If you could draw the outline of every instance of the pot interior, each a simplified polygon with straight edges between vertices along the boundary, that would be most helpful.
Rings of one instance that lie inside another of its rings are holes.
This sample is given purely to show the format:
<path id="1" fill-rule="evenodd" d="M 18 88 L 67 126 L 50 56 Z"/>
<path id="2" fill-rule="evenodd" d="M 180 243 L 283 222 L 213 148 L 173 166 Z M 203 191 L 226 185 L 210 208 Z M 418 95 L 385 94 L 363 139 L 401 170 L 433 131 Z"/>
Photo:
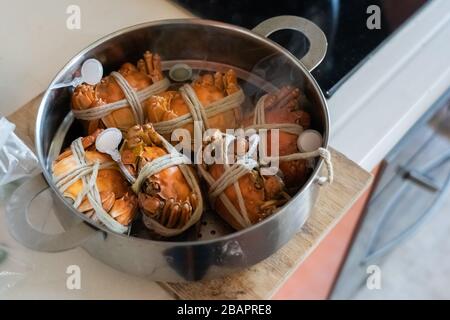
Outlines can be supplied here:
<path id="1" fill-rule="evenodd" d="M 306 108 L 312 119 L 312 127 L 322 133 L 326 147 L 328 139 L 328 117 L 325 101 L 317 85 L 311 76 L 297 60 L 283 49 L 269 40 L 260 37 L 247 30 L 216 22 L 201 20 L 171 20 L 167 21 L 149 23 L 128 28 L 101 39 L 74 57 L 55 78 L 53 83 L 65 82 L 69 81 L 80 72 L 81 65 L 86 59 L 96 58 L 104 65 L 104 76 L 119 68 L 125 62 L 136 63 L 146 50 L 160 54 L 163 62 L 184 62 L 188 64 L 193 60 L 196 64 L 204 62 L 205 66 L 212 61 L 215 68 L 224 69 L 230 67 L 241 71 L 239 83 L 245 92 L 246 100 L 242 107 L 244 114 L 251 111 L 259 97 L 274 88 L 289 85 L 300 88 L 307 98 L 308 104 Z M 70 100 L 73 91 L 72 87 L 47 91 L 40 107 L 38 121 L 36 127 L 36 145 L 39 158 L 44 169 L 44 174 L 53 190 L 57 190 L 51 180 L 51 164 L 62 148 L 68 147 L 73 140 L 87 134 L 77 120 L 72 124 L 64 137 L 58 136 L 60 127 L 70 110 Z M 219 237 L 232 231 L 227 227 L 213 214 L 206 214 L 203 223 L 204 235 Z M 317 173 L 317 167 L 307 183 L 297 193 L 301 193 L 308 185 Z M 131 234 L 141 237 L 142 229 L 136 228 Z M 194 75 L 203 71 L 193 68 Z M 55 150 L 55 140 L 60 142 Z M 260 83 L 268 85 L 262 89 Z"/>

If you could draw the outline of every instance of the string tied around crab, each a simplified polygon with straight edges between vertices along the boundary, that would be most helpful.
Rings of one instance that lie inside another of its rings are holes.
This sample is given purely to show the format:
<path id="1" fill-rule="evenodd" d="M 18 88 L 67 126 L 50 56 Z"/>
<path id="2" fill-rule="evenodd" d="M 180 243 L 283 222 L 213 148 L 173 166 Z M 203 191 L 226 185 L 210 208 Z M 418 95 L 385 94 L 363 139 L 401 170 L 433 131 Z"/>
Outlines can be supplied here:
<path id="1" fill-rule="evenodd" d="M 243 90 L 241 89 L 227 96 L 208 105 L 203 106 L 197 95 L 191 85 L 185 83 L 179 90 L 182 98 L 186 104 L 189 110 L 189 113 L 180 116 L 173 119 L 159 122 L 153 124 L 156 131 L 162 135 L 166 135 L 172 133 L 175 129 L 180 128 L 188 124 L 193 123 L 195 129 L 202 133 L 206 130 L 210 128 L 208 121 L 208 119 L 214 116 L 227 111 L 238 108 L 244 102 L 245 98 Z"/>
<path id="2" fill-rule="evenodd" d="M 114 71 L 110 74 L 114 78 L 124 94 L 125 98 L 114 102 L 91 108 L 80 110 L 71 110 L 75 118 L 82 120 L 95 120 L 100 119 L 119 109 L 130 107 L 136 123 L 141 125 L 145 123 L 144 108 L 143 110 L 142 102 L 148 99 L 152 96 L 158 94 L 167 90 L 170 85 L 170 81 L 166 78 L 157 81 L 143 89 L 136 92 L 123 75 L 118 72 Z"/>
<path id="3" fill-rule="evenodd" d="M 249 144 L 248 151 L 242 155 L 238 155 L 236 161 L 232 164 L 229 163 L 228 154 L 229 156 L 229 146 L 236 138 L 236 136 L 222 133 L 218 139 L 221 139 L 222 159 L 224 167 L 224 172 L 216 181 L 211 174 L 207 171 L 203 165 L 198 166 L 199 172 L 206 181 L 210 187 L 208 192 L 211 203 L 215 203 L 218 197 L 236 221 L 244 228 L 252 225 L 250 220 L 242 193 L 238 181 L 242 177 L 259 166 L 259 162 L 255 159 L 255 155 L 260 140 L 258 135 L 254 134 L 249 137 Z M 237 204 L 238 208 L 233 204 L 224 192 L 229 186 L 233 186 L 237 196 L 238 202 Z"/>
<path id="4" fill-rule="evenodd" d="M 300 152 L 282 156 L 268 156 L 264 153 L 267 149 L 267 139 L 261 139 L 260 143 L 260 147 L 264 152 L 260 160 L 260 164 L 267 164 L 273 161 L 288 161 L 314 159 L 318 157 L 322 158 L 325 164 L 327 173 L 325 177 L 319 177 L 317 182 L 321 185 L 327 184 L 332 184 L 334 179 L 334 171 L 330 152 L 328 149 L 321 147 L 315 150 L 308 152 Z M 256 104 L 254 116 L 252 125 L 245 128 L 246 131 L 251 129 L 256 130 L 264 129 L 269 131 L 275 129 L 299 136 L 304 131 L 302 125 L 291 123 L 266 123 L 265 114 L 265 104 L 266 100 L 269 96 L 266 94 L 261 97 Z"/>
<path id="5" fill-rule="evenodd" d="M 98 160 L 91 163 L 86 162 L 86 154 L 82 144 L 82 138 L 78 138 L 72 142 L 70 148 L 77 164 L 73 169 L 56 178 L 55 179 L 55 183 L 60 192 L 62 193 L 73 184 L 80 179 L 83 186 L 81 191 L 75 199 L 73 206 L 77 209 L 81 204 L 84 198 L 87 197 L 94 210 L 96 219 L 113 231 L 121 234 L 129 232 L 129 226 L 125 226 L 118 222 L 110 215 L 103 208 L 99 190 L 96 182 L 97 180 L 99 170 L 104 169 L 112 168 L 116 166 L 116 162 L 110 161 L 100 164 Z"/>
<path id="6" fill-rule="evenodd" d="M 140 170 L 136 179 L 132 185 L 132 190 L 137 194 L 141 188 L 142 185 L 147 177 L 152 176 L 166 169 L 174 166 L 178 166 L 187 182 L 191 188 L 197 195 L 199 200 L 198 204 L 188 222 L 182 228 L 170 228 L 166 227 L 154 219 L 143 215 L 143 217 L 145 224 L 161 235 L 167 237 L 173 236 L 181 233 L 193 226 L 201 217 L 203 210 L 203 203 L 201 191 L 197 179 L 189 166 L 192 162 L 189 158 L 177 151 L 175 147 L 170 144 L 166 139 L 157 133 L 156 133 L 161 141 L 168 154 L 164 155 L 146 163 Z"/>

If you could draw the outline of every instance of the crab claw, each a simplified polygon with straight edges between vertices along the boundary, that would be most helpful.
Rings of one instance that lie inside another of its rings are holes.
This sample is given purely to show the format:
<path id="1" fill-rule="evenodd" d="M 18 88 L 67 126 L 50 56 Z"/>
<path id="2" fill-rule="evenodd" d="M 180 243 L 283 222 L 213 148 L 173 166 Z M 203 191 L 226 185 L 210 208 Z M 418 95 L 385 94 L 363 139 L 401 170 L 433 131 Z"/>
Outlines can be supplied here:
<path id="1" fill-rule="evenodd" d="M 134 148 L 139 145 L 154 146 L 152 145 L 160 146 L 162 145 L 162 141 L 160 137 L 156 132 L 151 124 L 149 123 L 142 126 L 140 125 L 136 125 L 132 127 L 127 131 L 126 136 L 127 141 L 130 148 Z"/>
<path id="2" fill-rule="evenodd" d="M 139 193 L 139 204 L 144 214 L 158 221 L 162 225 L 168 228 L 181 228 L 187 224 L 193 213 L 193 205 L 188 200 L 182 201 L 176 201 L 174 197 L 167 200 L 160 199 L 157 194 L 150 195 L 147 193 Z"/>
<path id="3" fill-rule="evenodd" d="M 180 233 L 185 226 L 196 221 L 192 222 L 193 213 L 198 206 L 198 197 L 194 193 L 179 167 L 175 165 L 162 170 L 155 174 L 145 178 L 138 191 L 138 204 L 143 214 L 143 222 L 150 229 L 163 236 L 172 236 Z M 132 168 L 136 174 L 140 174 L 144 166 L 154 160 L 167 154 L 166 150 L 162 147 L 162 141 L 160 137 L 155 131 L 151 124 L 147 124 L 142 126 L 137 125 L 129 129 L 126 135 L 127 142 L 121 152 L 124 163 Z M 154 221 L 158 222 L 162 226 L 172 231 L 168 234 L 154 229 Z"/>
<path id="4" fill-rule="evenodd" d="M 143 73 L 149 75 L 153 82 L 156 82 L 162 80 L 163 78 L 161 63 L 161 59 L 160 55 L 156 54 L 152 54 L 149 50 L 144 53 L 143 59 L 140 59 L 137 64 L 138 69 Z"/>
<path id="5" fill-rule="evenodd" d="M 284 86 L 277 93 L 268 95 L 265 101 L 264 107 L 266 114 L 266 123 L 296 123 L 300 125 L 305 129 L 309 128 L 311 124 L 311 118 L 309 114 L 301 108 L 300 104 L 301 94 L 300 89 L 288 86 Z"/>
<path id="6" fill-rule="evenodd" d="M 189 110 L 181 96 L 180 92 L 174 91 L 166 91 L 166 92 L 153 96 L 148 100 L 148 104 L 146 105 L 146 109 L 149 120 L 154 123 L 173 119 L 181 115 L 189 112 Z"/>
<path id="7" fill-rule="evenodd" d="M 223 81 L 225 89 L 228 95 L 230 95 L 240 90 L 238 85 L 237 78 L 235 71 L 230 69 L 230 70 L 227 71 L 223 77 Z"/>
<path id="8" fill-rule="evenodd" d="M 79 84 L 75 89 L 73 93 L 72 100 L 72 108 L 80 110 L 90 108 L 97 99 L 95 92 L 94 86 L 87 84 Z"/>
<path id="9" fill-rule="evenodd" d="M 123 225 L 129 225 L 133 220 L 136 214 L 137 210 L 137 199 L 136 195 L 131 192 L 127 192 L 122 198 L 116 199 L 112 207 L 109 212 L 110 215 L 120 223 Z"/>
<path id="10" fill-rule="evenodd" d="M 239 90 L 239 88 L 236 75 L 234 71 L 230 69 L 224 74 L 218 72 L 213 75 L 209 73 L 204 74 L 198 78 L 193 82 L 192 86 L 202 104 L 206 106 L 231 94 Z"/>
<path id="11" fill-rule="evenodd" d="M 265 195 L 266 199 L 274 199 L 279 198 L 279 195 L 283 193 L 285 188 L 285 186 L 283 180 L 277 175 L 272 175 L 270 176 L 262 176 L 262 178 L 264 182 L 264 187 Z"/>
<path id="12" fill-rule="evenodd" d="M 114 219 L 121 224 L 126 226 L 130 224 L 134 218 L 136 214 L 137 210 L 137 197 L 132 192 L 128 192 L 118 199 L 113 192 L 101 192 L 100 195 L 102 202 L 102 206 L 105 211 Z M 78 208 L 79 211 L 85 213 L 91 213 L 95 216 L 95 211 L 92 205 L 86 197 L 82 202 Z"/>

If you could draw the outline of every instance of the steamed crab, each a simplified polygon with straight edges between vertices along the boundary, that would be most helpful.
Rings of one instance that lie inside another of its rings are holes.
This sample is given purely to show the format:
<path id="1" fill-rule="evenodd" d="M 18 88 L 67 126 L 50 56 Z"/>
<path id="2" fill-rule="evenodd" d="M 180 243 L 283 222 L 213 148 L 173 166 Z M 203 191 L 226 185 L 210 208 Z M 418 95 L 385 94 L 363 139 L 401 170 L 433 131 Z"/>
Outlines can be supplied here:
<path id="1" fill-rule="evenodd" d="M 272 214 L 282 205 L 288 201 L 290 197 L 286 192 L 284 183 L 280 176 L 276 175 L 263 175 L 259 167 L 255 167 L 237 180 L 237 184 L 243 199 L 249 224 L 242 223 L 242 219 L 236 219 L 230 211 L 225 203 L 217 196 L 212 204 L 219 215 L 235 229 L 240 230 L 256 223 L 264 219 Z M 245 214 L 239 204 L 239 200 L 238 191 L 235 184 L 230 184 L 223 192 L 242 218 Z M 226 169 L 224 164 L 215 163 L 204 168 L 216 182 L 224 173 Z M 244 149 L 248 151 L 248 143 L 244 141 Z M 242 141 L 237 141 L 237 143 L 242 143 Z"/>
<path id="2" fill-rule="evenodd" d="M 124 93 L 112 76 L 106 76 L 97 85 L 91 85 L 84 83 L 75 88 L 72 98 L 72 108 L 76 110 L 81 110 L 98 107 L 103 105 L 121 100 L 125 98 Z M 163 79 L 160 56 L 147 51 L 142 58 L 137 62 L 137 67 L 130 63 L 124 63 L 118 71 L 127 81 L 134 90 L 138 91 L 143 89 L 158 81 Z M 114 111 L 100 119 L 87 121 L 88 132 L 91 133 L 98 128 L 111 127 L 116 127 L 124 131 L 137 123 L 129 106 Z"/>
<path id="3" fill-rule="evenodd" d="M 206 108 L 212 103 L 217 101 L 240 90 L 237 80 L 236 73 L 230 69 L 225 74 L 218 72 L 214 74 L 208 73 L 201 76 L 194 81 L 191 85 L 202 105 Z M 167 91 L 163 93 L 152 97 L 146 102 L 144 106 L 148 120 L 153 123 L 171 120 L 189 113 L 189 109 L 179 91 Z M 224 131 L 229 128 L 236 128 L 240 117 L 239 108 L 236 108 L 217 114 L 208 118 L 209 127 L 218 129 Z M 193 124 L 188 124 L 183 127 L 188 130 L 193 138 Z M 171 137 L 166 135 L 164 136 L 168 139 Z"/>
<path id="4" fill-rule="evenodd" d="M 131 223 L 137 210 L 137 196 L 130 190 L 129 186 L 119 170 L 116 166 L 112 166 L 111 168 L 99 169 L 96 180 L 96 184 L 99 191 L 103 209 L 113 218 L 122 225 L 127 226 Z M 59 155 L 59 156 L 54 162 L 52 167 L 53 175 L 55 179 L 75 170 L 79 166 L 70 149 L 68 149 Z M 95 140 L 101 130 L 96 130 L 93 134 L 83 138 L 82 143 L 85 152 L 85 156 L 87 164 L 91 164 L 97 161 L 102 165 L 113 160 L 107 155 L 96 151 L 94 146 Z M 83 182 L 79 178 L 63 192 L 64 196 L 74 201 L 82 191 L 83 187 Z M 85 196 L 77 209 L 92 219 L 97 220 L 96 214 L 92 205 L 87 197 Z"/>
<path id="5" fill-rule="evenodd" d="M 311 119 L 310 114 L 302 109 L 300 105 L 301 98 L 304 98 L 298 88 L 294 88 L 289 86 L 284 86 L 278 92 L 268 95 L 264 102 L 265 119 L 266 123 L 292 123 L 300 125 L 304 129 L 310 128 L 311 124 Z M 296 188 L 302 185 L 306 182 L 310 169 L 307 160 L 283 161 L 279 163 L 279 168 L 283 175 L 283 180 L 288 189 Z M 297 142 L 298 135 L 279 130 L 279 134 L 278 155 L 283 156 L 298 153 Z M 267 136 L 267 155 L 272 156 L 271 145 L 271 133 L 269 129 Z M 248 126 L 252 124 L 252 117 L 247 117 L 244 121 L 244 126 Z"/>
<path id="6" fill-rule="evenodd" d="M 138 200 L 139 206 L 143 214 L 143 221 L 151 230 L 151 227 L 146 223 L 147 219 L 151 219 L 155 220 L 164 227 L 172 229 L 181 229 L 188 224 L 192 217 L 195 210 L 199 204 L 199 199 L 196 193 L 191 189 L 182 172 L 178 166 L 172 166 L 161 171 L 151 176 L 146 177 L 138 193 Z M 122 156 L 122 160 L 132 175 L 137 176 L 146 163 L 167 154 L 166 150 L 163 147 L 160 136 L 156 134 L 153 128 L 149 123 L 143 126 L 136 125 L 129 129 L 126 135 L 126 142 L 121 152 Z"/>

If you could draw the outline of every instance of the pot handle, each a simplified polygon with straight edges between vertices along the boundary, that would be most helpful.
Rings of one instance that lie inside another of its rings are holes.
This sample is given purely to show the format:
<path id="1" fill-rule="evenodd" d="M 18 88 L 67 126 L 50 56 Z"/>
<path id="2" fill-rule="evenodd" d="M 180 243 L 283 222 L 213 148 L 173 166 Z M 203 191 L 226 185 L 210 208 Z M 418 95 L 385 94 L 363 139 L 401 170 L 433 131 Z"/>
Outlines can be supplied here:
<path id="1" fill-rule="evenodd" d="M 24 183 L 15 190 L 7 204 L 6 209 L 6 220 L 10 233 L 16 240 L 29 249 L 46 252 L 56 252 L 65 251 L 76 247 L 80 245 L 91 237 L 100 233 L 83 222 L 76 225 L 62 233 L 58 234 L 46 234 L 39 231 L 32 226 L 27 219 L 29 208 L 35 198 L 49 187 L 42 174 L 38 174 Z"/>
<path id="2" fill-rule="evenodd" d="M 257 25 L 252 31 L 262 36 L 267 37 L 273 33 L 280 30 L 287 29 L 294 30 L 303 33 L 309 41 L 310 45 L 309 49 L 305 56 L 300 60 L 305 67 L 311 72 L 325 57 L 328 45 L 326 37 L 322 30 L 314 23 L 307 19 L 295 16 L 283 15 L 285 16 L 277 16 L 266 20 Z"/>

